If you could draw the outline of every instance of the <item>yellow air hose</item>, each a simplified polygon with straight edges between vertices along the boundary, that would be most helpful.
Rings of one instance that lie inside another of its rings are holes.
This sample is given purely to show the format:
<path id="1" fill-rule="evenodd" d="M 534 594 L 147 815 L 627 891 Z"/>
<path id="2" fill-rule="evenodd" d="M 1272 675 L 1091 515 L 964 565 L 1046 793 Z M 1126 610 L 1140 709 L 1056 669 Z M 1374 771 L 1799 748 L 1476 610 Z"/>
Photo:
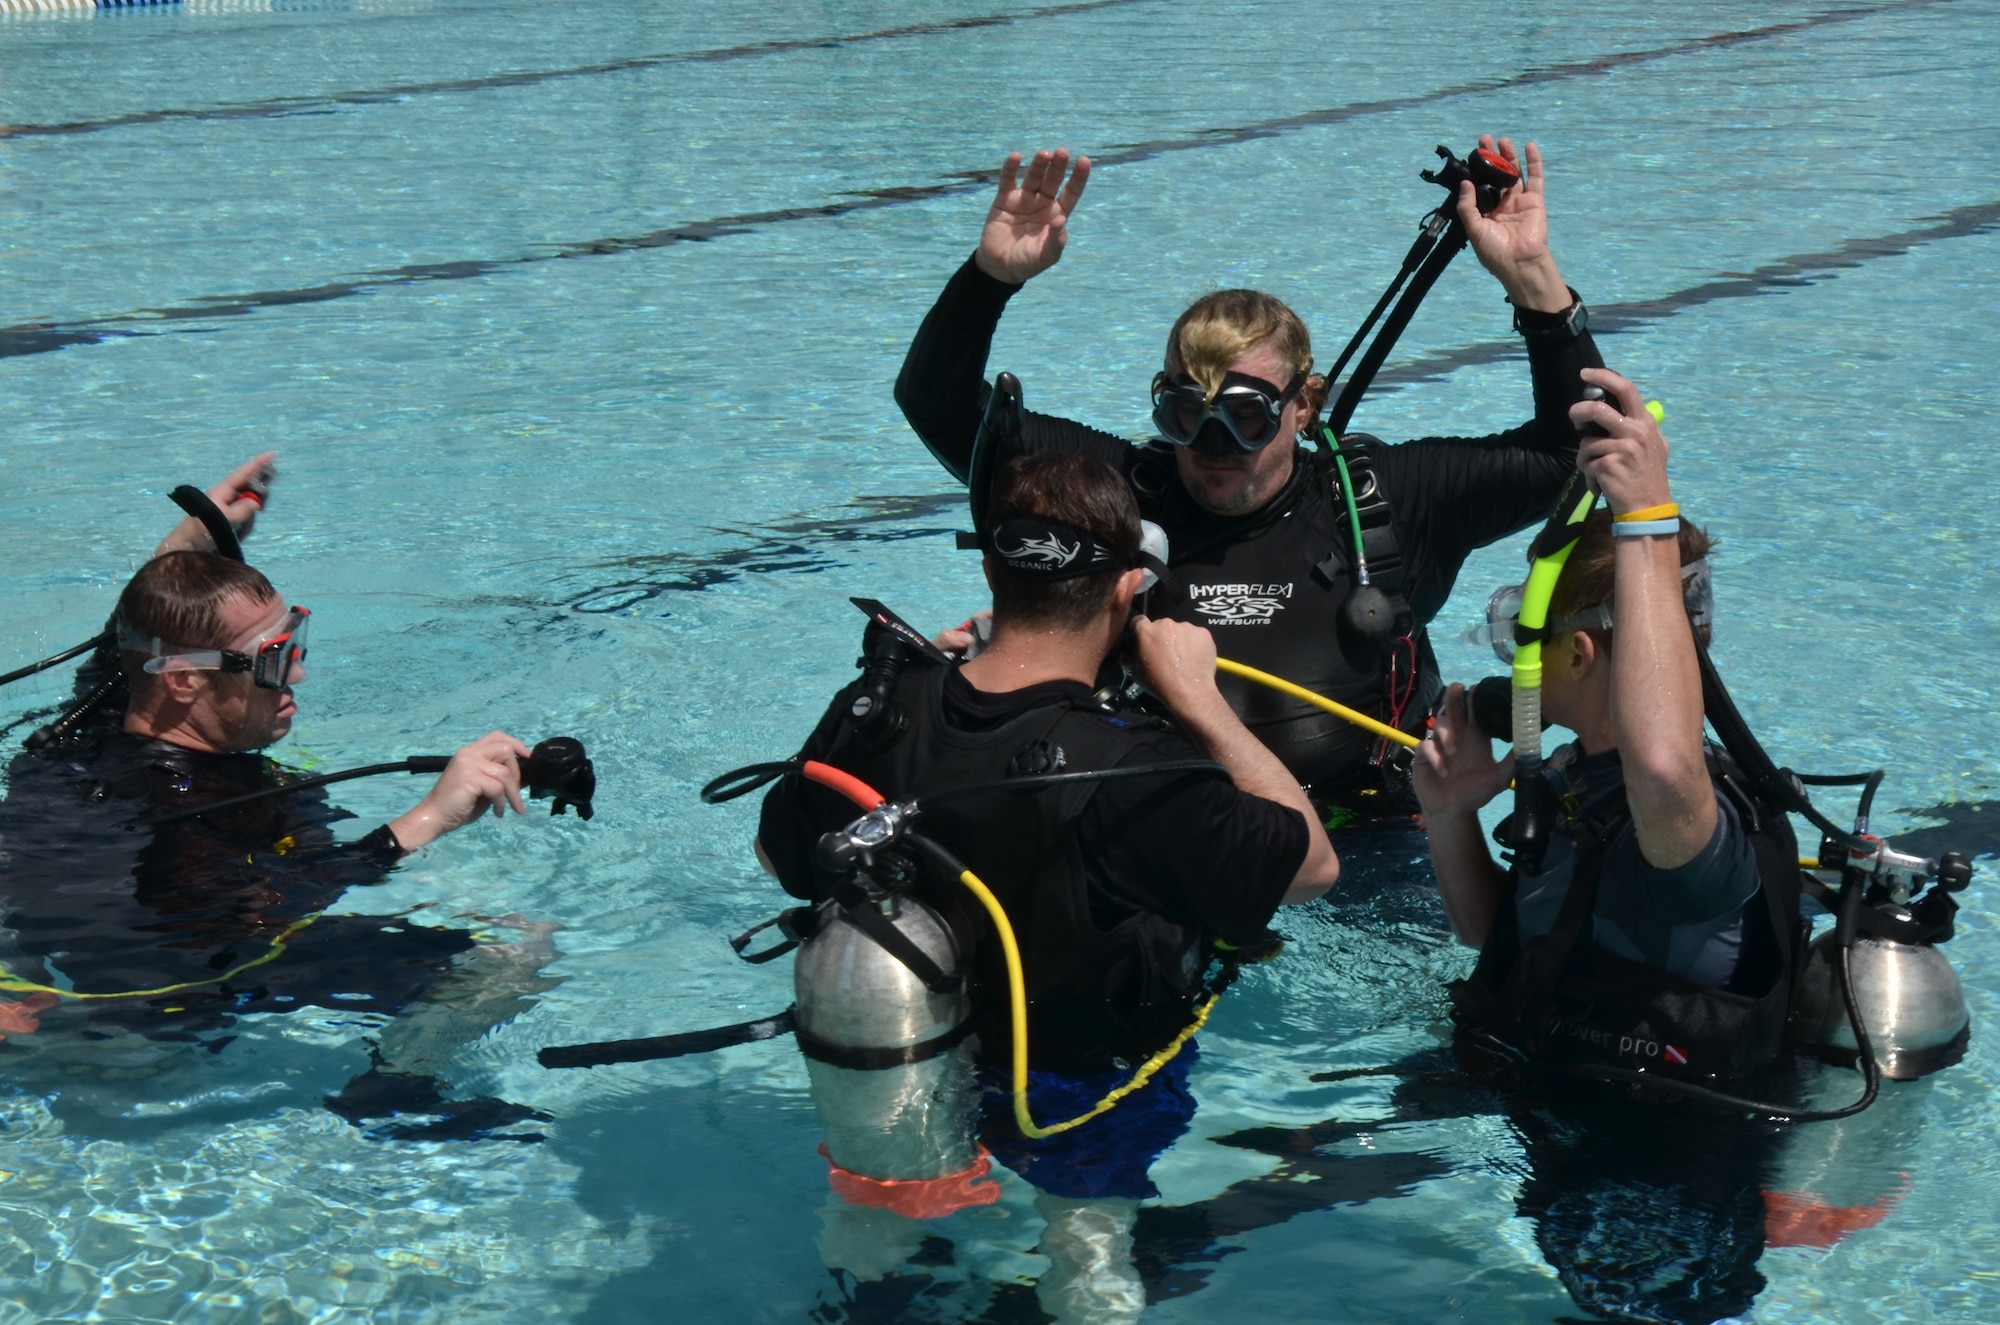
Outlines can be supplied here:
<path id="1" fill-rule="evenodd" d="M 1211 993 L 1197 1005 L 1193 1019 L 1176 1037 L 1142 1064 L 1128 1081 L 1111 1091 L 1087 1112 L 1064 1121 L 1044 1126 L 1035 1123 L 1029 1105 L 1028 1029 L 1024 978 L 1016 938 L 1001 902 L 970 869 L 963 869 L 958 880 L 978 898 L 992 920 L 1000 939 L 1008 974 L 1012 1039 L 1012 1094 L 1014 1117 L 1022 1135 L 1036 1140 L 1071 1130 L 1109 1111 L 1124 1098 L 1143 1088 L 1160 1068 L 1172 1059 L 1204 1024 L 1220 993 Z"/>
<path id="2" fill-rule="evenodd" d="M 1317 707 L 1376 735 L 1412 749 L 1421 745 L 1420 739 L 1289 681 L 1229 659 L 1217 658 L 1216 665 L 1218 670 L 1265 686 Z"/>

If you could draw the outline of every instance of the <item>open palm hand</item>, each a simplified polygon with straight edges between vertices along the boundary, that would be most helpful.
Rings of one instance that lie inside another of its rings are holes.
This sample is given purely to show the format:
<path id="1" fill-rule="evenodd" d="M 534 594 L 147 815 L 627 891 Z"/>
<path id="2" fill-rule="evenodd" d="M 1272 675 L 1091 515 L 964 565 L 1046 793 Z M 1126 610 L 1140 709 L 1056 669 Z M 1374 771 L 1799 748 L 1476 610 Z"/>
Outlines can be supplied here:
<path id="1" fill-rule="evenodd" d="M 1022 176 L 1020 153 L 1011 153 L 1004 163 L 996 196 L 984 226 L 975 260 L 982 271 L 997 279 L 1018 285 L 1057 263 L 1067 240 L 1067 223 L 1083 193 L 1090 171 L 1089 157 L 1077 157 L 1072 171 L 1068 149 L 1038 151 Z"/>

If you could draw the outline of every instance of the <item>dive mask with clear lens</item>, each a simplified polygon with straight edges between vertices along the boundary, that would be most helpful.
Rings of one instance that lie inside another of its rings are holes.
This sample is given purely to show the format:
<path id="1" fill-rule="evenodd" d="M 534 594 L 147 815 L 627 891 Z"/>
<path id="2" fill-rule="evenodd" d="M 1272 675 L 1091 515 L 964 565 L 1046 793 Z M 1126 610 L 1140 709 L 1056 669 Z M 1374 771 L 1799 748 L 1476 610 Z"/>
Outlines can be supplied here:
<path id="1" fill-rule="evenodd" d="M 1524 585 L 1517 584 L 1500 587 L 1488 599 L 1484 621 L 1466 631 L 1463 637 L 1468 644 L 1489 644 L 1502 664 L 1513 664 Z M 1712 626 L 1714 604 L 1711 566 L 1704 557 L 1681 567 L 1682 598 L 1692 626 Z M 1545 626 L 1539 635 L 1543 643 L 1560 634 L 1578 630 L 1611 629 L 1615 618 L 1611 606 L 1601 604 Z"/>
<path id="2" fill-rule="evenodd" d="M 278 691 L 302 678 L 306 656 L 310 609 L 293 605 L 275 631 L 252 642 L 246 649 L 185 650 L 156 638 L 137 634 L 120 624 L 119 648 L 151 654 L 143 668 L 152 675 L 172 671 L 206 670 L 251 674 L 255 686 Z"/>

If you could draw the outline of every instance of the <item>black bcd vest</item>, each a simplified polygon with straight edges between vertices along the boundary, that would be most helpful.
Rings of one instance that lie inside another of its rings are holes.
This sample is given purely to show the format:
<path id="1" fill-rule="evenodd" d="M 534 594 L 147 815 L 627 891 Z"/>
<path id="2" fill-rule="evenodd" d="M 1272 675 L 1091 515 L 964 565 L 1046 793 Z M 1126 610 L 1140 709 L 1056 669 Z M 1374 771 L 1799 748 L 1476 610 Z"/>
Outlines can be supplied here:
<path id="1" fill-rule="evenodd" d="M 1028 1008 L 1031 1063 L 1040 1070 L 1089 1071 L 1143 1058 L 1172 1038 L 1190 1021 L 1204 936 L 1156 913 L 1138 912 L 1104 929 L 1093 916 L 1078 826 L 1100 783 L 1085 783 L 951 800 L 921 813 L 914 830 L 952 851 L 995 895 L 1005 909 L 1021 952 Z M 850 725 L 824 761 L 856 776 L 893 802 L 1030 773 L 1081 771 L 1160 759 L 1131 758 L 1164 724 L 1142 713 L 1104 710 L 1078 701 L 1036 707 L 988 731 L 964 731 L 944 721 L 942 697 L 946 668 L 914 660 L 897 683 L 892 699 L 905 720 L 899 736 L 878 747 Z M 961 883 L 924 866 L 919 894 L 946 915 L 975 953 L 981 1061 L 1008 1063 L 1012 1037 L 1004 956 L 984 909 Z"/>
<path id="2" fill-rule="evenodd" d="M 1496 922 L 1471 976 L 1450 986 L 1458 1023 L 1466 1029 L 1492 1036 L 1545 1066 L 1604 1066 L 1645 1071 L 1709 1087 L 1737 1082 L 1768 1066 L 1781 1052 L 1806 929 L 1799 912 L 1800 876 L 1795 836 L 1784 812 L 1748 790 L 1748 782 L 1726 756 L 1711 752 L 1710 774 L 1741 815 L 1755 855 L 1760 891 L 1744 908 L 1744 937 L 1737 970 L 1726 987 L 1705 988 L 1672 973 L 1610 953 L 1592 942 L 1592 921 L 1604 856 L 1614 837 L 1631 821 L 1622 795 L 1584 827 L 1572 879 L 1552 930 L 1523 944 L 1519 941 L 1514 902 L 1519 873 L 1512 870 Z"/>

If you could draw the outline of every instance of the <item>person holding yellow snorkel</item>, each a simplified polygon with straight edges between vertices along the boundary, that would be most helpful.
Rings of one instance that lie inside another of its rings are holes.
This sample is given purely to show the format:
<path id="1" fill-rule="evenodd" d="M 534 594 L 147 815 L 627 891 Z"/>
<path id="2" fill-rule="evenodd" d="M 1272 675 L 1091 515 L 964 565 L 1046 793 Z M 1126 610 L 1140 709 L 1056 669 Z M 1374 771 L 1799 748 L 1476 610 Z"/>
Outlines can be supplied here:
<path id="1" fill-rule="evenodd" d="M 1586 372 L 1610 398 L 1573 407 L 1578 426 L 1591 429 L 1579 448 L 1579 471 L 1606 503 L 1586 518 L 1550 594 L 1543 630 L 1522 632 L 1520 594 L 1503 589 L 1490 604 L 1485 632 L 1507 661 L 1520 643 L 1541 644 L 1541 713 L 1577 735 L 1538 770 L 1499 835 L 1512 854 L 1504 870 L 1489 854 L 1476 814 L 1514 778 L 1514 759 L 1496 760 L 1461 685 L 1451 686 L 1416 760 L 1414 780 L 1445 912 L 1459 941 L 1482 951 L 1477 968 L 1454 992 L 1463 1024 L 1539 1061 L 1735 1081 L 1773 1058 L 1781 1043 L 1799 927 L 1796 844 L 1782 815 L 1763 808 L 1722 753 L 1707 743 L 1695 631 L 1706 641 L 1713 613 L 1707 534 L 1681 515 L 1667 480 L 1667 441 L 1631 383 L 1611 372 Z"/>

